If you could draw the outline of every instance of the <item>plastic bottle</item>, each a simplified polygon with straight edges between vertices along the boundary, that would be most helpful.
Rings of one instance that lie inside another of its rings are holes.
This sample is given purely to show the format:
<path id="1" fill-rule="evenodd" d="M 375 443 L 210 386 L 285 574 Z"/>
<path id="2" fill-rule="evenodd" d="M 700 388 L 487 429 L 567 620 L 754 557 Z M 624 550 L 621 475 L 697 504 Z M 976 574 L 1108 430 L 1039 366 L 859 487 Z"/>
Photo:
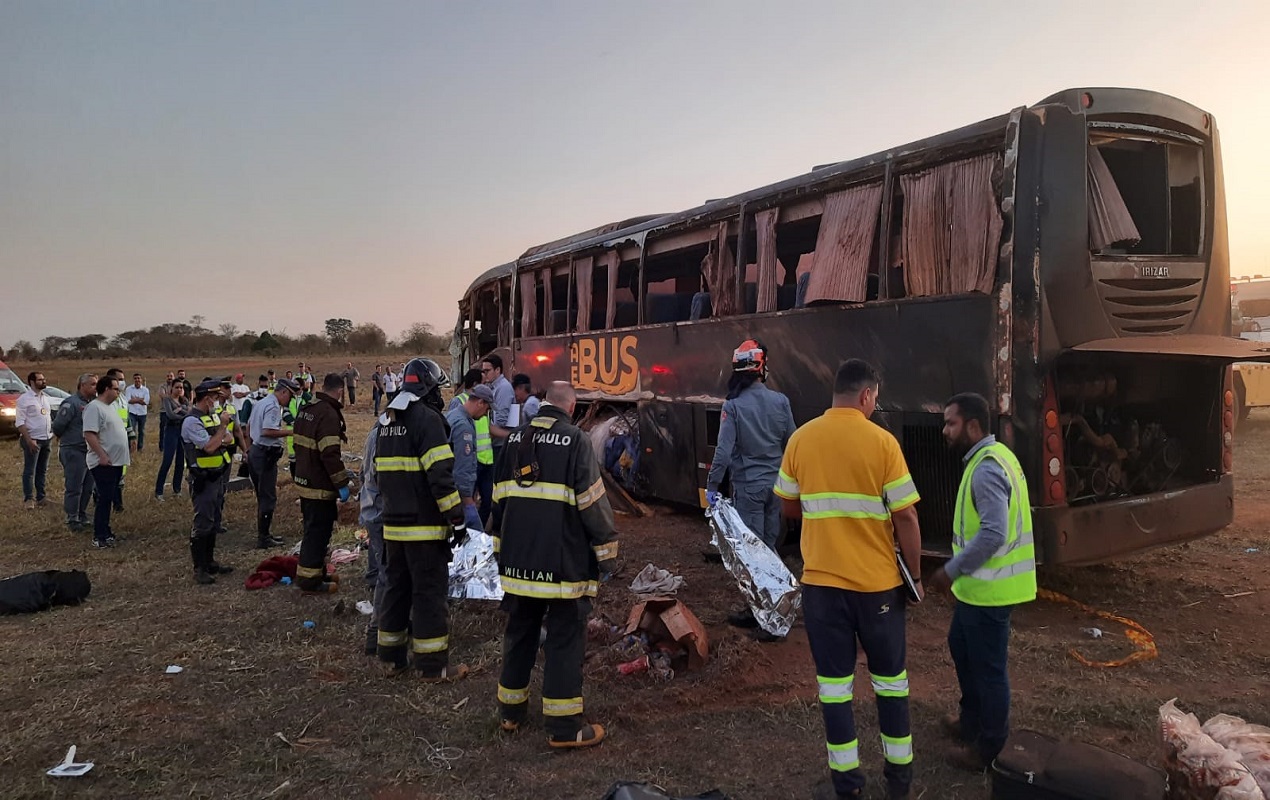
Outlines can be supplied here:
<path id="1" fill-rule="evenodd" d="M 617 670 L 620 675 L 631 675 L 647 671 L 649 669 L 650 659 L 646 654 L 631 661 L 618 665 Z"/>

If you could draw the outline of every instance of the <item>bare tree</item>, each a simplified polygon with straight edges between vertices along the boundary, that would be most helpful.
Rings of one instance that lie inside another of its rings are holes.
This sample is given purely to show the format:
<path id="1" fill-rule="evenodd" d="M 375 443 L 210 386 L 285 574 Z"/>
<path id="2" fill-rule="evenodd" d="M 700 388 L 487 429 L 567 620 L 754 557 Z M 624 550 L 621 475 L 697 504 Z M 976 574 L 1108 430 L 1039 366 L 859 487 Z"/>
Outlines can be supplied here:
<path id="1" fill-rule="evenodd" d="M 237 325 L 230 323 L 223 323 L 218 326 L 219 333 L 227 339 L 235 339 L 240 331 Z"/>

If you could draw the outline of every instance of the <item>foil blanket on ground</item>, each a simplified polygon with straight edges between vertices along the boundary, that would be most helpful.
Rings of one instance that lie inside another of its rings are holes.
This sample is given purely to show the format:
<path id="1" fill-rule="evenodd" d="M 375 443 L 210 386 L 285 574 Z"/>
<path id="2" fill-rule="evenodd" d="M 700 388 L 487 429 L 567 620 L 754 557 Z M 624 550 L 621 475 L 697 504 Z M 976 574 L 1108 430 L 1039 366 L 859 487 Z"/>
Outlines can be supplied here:
<path id="1" fill-rule="evenodd" d="M 744 523 L 730 501 L 723 499 L 705 512 L 712 530 L 712 544 L 719 550 L 725 567 L 737 581 L 741 591 L 762 629 L 773 636 L 786 636 L 792 627 L 801 604 L 801 592 L 799 583 L 775 552 L 766 546 Z"/>
<path id="2" fill-rule="evenodd" d="M 449 598 L 501 601 L 503 595 L 493 539 L 489 534 L 468 528 L 468 539 L 454 551 L 449 568 Z"/>

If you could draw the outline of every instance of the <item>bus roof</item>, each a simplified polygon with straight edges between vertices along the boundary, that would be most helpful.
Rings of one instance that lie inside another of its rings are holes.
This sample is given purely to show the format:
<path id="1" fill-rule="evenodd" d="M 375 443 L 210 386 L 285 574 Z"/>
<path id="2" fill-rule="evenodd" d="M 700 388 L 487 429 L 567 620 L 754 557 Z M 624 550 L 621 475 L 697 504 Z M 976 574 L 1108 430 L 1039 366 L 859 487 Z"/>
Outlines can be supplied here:
<path id="1" fill-rule="evenodd" d="M 511 275 L 517 267 L 548 261 L 575 250 L 609 246 L 631 239 L 639 239 L 651 231 L 691 222 L 707 222 L 731 216 L 739 205 L 759 204 L 769 208 L 785 196 L 804 194 L 820 186 L 867 171 L 870 167 L 881 169 L 887 161 L 907 161 L 905 168 L 920 166 L 925 153 L 936 163 L 945 159 L 945 149 L 962 143 L 973 142 L 1004 132 L 1012 116 L 1022 111 L 1022 106 L 1004 114 L 893 148 L 861 157 L 817 166 L 803 174 L 726 198 L 711 200 L 699 206 L 671 214 L 642 216 L 602 226 L 528 248 L 517 261 L 487 270 L 472 283 L 464 297 L 493 280 Z M 1197 107 L 1171 96 L 1148 90 L 1121 88 L 1073 88 L 1054 93 L 1033 106 L 1061 105 L 1090 117 L 1096 117 L 1106 108 L 1109 120 L 1124 114 L 1141 114 L 1182 123 L 1204 135 L 1211 135 L 1211 117 Z"/>

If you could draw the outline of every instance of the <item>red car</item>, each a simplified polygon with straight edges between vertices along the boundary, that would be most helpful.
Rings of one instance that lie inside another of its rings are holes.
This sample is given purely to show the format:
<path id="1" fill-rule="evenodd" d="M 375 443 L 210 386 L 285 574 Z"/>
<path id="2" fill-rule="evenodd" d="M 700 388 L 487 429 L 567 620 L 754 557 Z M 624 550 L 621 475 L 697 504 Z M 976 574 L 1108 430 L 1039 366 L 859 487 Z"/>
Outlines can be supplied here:
<path id="1" fill-rule="evenodd" d="M 16 407 L 18 398 L 28 388 L 23 380 L 16 375 L 4 362 L 0 360 L 0 436 L 13 436 L 17 435 L 16 420 Z"/>

